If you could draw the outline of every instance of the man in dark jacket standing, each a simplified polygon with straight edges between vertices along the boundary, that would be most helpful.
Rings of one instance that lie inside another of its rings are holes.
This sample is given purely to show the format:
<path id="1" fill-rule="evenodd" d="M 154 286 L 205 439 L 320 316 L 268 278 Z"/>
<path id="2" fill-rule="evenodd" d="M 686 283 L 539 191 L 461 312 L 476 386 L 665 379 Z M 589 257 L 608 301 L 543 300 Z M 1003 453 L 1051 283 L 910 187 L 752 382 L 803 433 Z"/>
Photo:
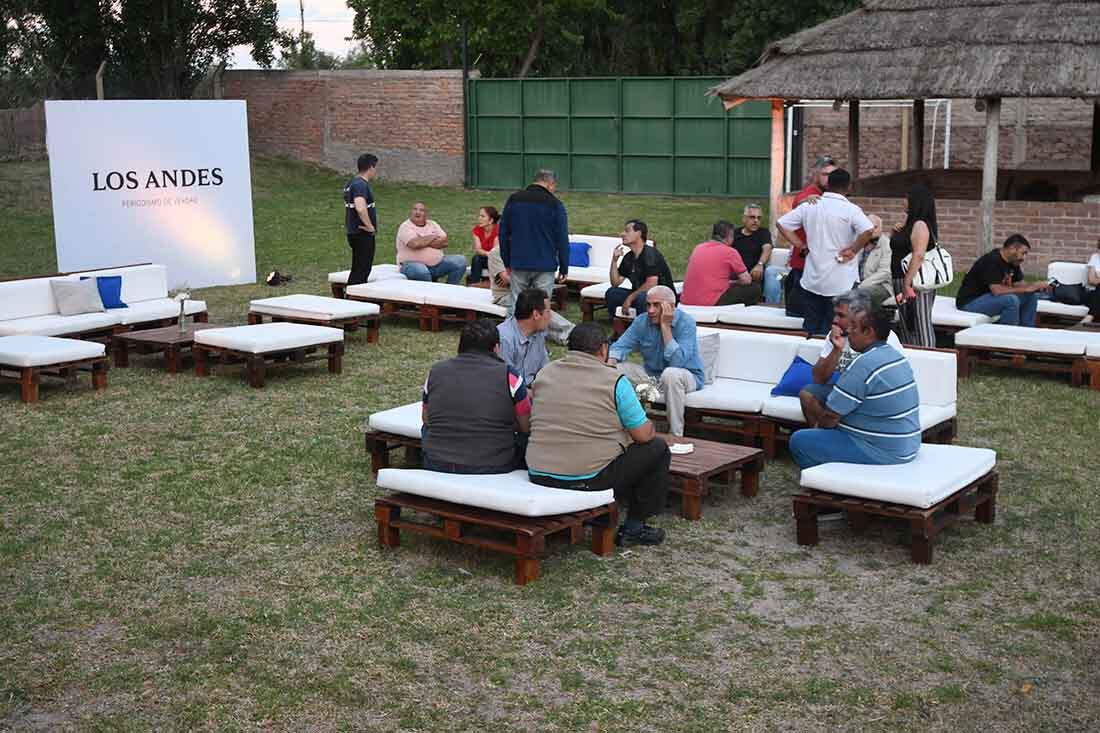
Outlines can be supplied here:
<path id="1" fill-rule="evenodd" d="M 499 225 L 499 247 L 513 297 L 513 304 L 509 309 L 510 315 L 520 292 L 529 288 L 540 288 L 551 298 L 554 282 L 563 282 L 568 272 L 569 256 L 568 221 L 564 205 L 555 196 L 557 175 L 552 171 L 543 169 L 537 173 L 532 184 L 510 196 L 504 208 Z"/>

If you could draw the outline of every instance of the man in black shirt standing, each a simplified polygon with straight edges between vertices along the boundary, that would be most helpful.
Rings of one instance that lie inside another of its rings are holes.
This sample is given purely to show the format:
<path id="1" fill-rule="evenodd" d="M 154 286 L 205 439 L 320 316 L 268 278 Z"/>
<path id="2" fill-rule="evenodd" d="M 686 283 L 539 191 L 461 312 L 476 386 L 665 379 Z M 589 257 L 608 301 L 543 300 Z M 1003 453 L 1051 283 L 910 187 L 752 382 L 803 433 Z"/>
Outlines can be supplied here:
<path id="1" fill-rule="evenodd" d="M 346 232 L 348 243 L 352 251 L 352 264 L 347 286 L 367 283 L 371 271 L 376 244 L 377 218 L 375 202 L 370 184 L 377 171 L 378 158 L 372 154 L 364 154 L 358 157 L 357 166 L 358 172 L 344 188 L 344 197 L 346 217 Z"/>
<path id="2" fill-rule="evenodd" d="M 773 248 L 770 230 L 761 227 L 762 210 L 757 204 L 749 204 L 744 209 L 742 226 L 734 231 L 733 246 L 739 253 L 751 277 L 751 285 L 745 287 L 755 289 L 755 297 L 750 296 L 745 300 L 738 300 L 750 304 L 759 302 L 765 283 L 765 271 Z M 778 281 L 775 281 L 775 302 L 778 302 Z"/>
<path id="3" fill-rule="evenodd" d="M 1013 234 L 1007 238 L 1001 247 L 978 258 L 965 276 L 956 298 L 956 305 L 960 310 L 992 316 L 999 316 L 998 324 L 1035 327 L 1038 298 L 1037 293 L 1049 291 L 1049 284 L 1043 282 L 1023 283 L 1023 274 L 1020 267 L 1030 250 L 1030 244 L 1022 234 Z"/>
<path id="4" fill-rule="evenodd" d="M 675 291 L 670 269 L 663 255 L 653 246 L 647 246 L 648 228 L 644 222 L 633 219 L 626 222 L 622 236 L 623 245 L 617 248 L 612 257 L 608 275 L 612 285 L 606 292 L 605 299 L 609 316 L 613 321 L 617 309 L 621 306 L 625 314 L 630 307 L 640 313 L 646 308 L 646 292 L 656 285 L 663 285 Z M 624 280 L 629 278 L 631 290 L 621 286 Z"/>

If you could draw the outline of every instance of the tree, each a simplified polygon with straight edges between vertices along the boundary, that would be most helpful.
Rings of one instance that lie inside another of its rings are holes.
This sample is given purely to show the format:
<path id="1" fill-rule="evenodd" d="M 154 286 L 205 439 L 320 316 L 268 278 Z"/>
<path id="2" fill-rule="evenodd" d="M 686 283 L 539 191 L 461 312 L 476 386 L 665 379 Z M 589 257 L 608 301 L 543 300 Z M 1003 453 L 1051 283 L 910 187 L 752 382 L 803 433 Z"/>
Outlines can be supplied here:
<path id="1" fill-rule="evenodd" d="M 291 35 L 284 42 L 278 67 L 289 70 L 311 70 L 324 69 L 328 70 L 342 68 L 341 58 L 335 55 L 318 49 L 312 33 L 302 30 L 297 36 Z"/>

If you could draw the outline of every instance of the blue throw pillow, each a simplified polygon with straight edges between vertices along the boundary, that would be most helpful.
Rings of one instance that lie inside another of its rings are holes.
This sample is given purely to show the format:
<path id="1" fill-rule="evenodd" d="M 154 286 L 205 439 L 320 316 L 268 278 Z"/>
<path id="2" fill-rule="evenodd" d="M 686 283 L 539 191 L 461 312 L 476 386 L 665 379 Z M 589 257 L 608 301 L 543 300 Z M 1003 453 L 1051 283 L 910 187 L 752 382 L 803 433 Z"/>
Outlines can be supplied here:
<path id="1" fill-rule="evenodd" d="M 813 382 L 812 371 L 813 365 L 800 357 L 796 356 L 778 383 L 771 391 L 771 396 L 788 396 L 797 397 L 802 389 Z M 835 383 L 838 374 L 834 373 L 829 383 Z"/>
<path id="2" fill-rule="evenodd" d="M 585 242 L 569 242 L 570 252 L 569 263 L 571 267 L 587 267 L 590 265 L 589 252 L 591 245 Z"/>
<path id="3" fill-rule="evenodd" d="M 121 300 L 121 292 L 122 278 L 119 274 L 115 276 L 98 276 L 94 278 L 103 304 L 106 309 L 111 309 L 126 308 L 129 306 Z M 85 280 L 90 278 L 83 275 L 80 279 Z"/>

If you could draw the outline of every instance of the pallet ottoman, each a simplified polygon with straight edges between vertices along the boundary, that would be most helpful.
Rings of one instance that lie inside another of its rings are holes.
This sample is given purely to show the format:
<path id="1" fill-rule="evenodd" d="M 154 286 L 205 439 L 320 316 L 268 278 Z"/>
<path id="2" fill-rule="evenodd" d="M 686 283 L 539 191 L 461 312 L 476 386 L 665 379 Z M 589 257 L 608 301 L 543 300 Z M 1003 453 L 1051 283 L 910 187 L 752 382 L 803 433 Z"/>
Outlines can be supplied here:
<path id="1" fill-rule="evenodd" d="M 612 552 L 614 536 L 618 523 L 618 512 L 612 490 L 588 492 L 548 488 L 530 482 L 525 470 L 503 474 L 475 475 L 448 474 L 419 469 L 386 469 L 378 472 L 377 485 L 392 492 L 376 500 L 375 511 L 379 543 L 385 547 L 399 547 L 401 529 L 509 554 L 515 557 L 515 584 L 522 585 L 539 578 L 540 560 L 545 553 L 547 538 L 561 534 L 571 545 L 581 540 L 586 525 L 591 527 L 591 548 L 596 555 L 606 556 Z M 416 521 L 402 510 L 429 516 L 429 521 Z"/>
<path id="2" fill-rule="evenodd" d="M 845 510 L 852 530 L 858 532 L 865 528 L 871 515 L 908 521 L 911 534 L 911 558 L 914 563 L 927 564 L 932 561 L 932 543 L 942 530 L 958 522 L 961 516 L 973 509 L 978 523 L 994 522 L 998 476 L 996 470 L 996 455 L 993 450 L 940 444 L 922 444 L 916 459 L 910 463 L 894 465 L 861 465 L 845 463 L 822 464 L 802 471 L 800 483 L 805 493 L 793 496 L 798 545 L 816 545 L 818 541 L 817 514 L 822 509 Z"/>
<path id="3" fill-rule="evenodd" d="M 292 294 L 283 296 L 254 300 L 249 303 L 248 324 L 264 323 L 265 318 L 273 322 L 286 322 L 337 327 L 350 331 L 356 329 L 361 325 L 367 328 L 367 341 L 372 344 L 378 341 L 382 310 L 375 304 L 307 294 Z"/>
<path id="4" fill-rule="evenodd" d="M 91 371 L 93 388 L 97 390 L 106 388 L 109 365 L 104 344 L 74 339 L 33 335 L 0 336 L 0 379 L 18 382 L 21 387 L 21 400 L 25 403 L 33 403 L 38 400 L 40 380 L 43 375 L 66 379 L 77 370 Z"/>
<path id="5" fill-rule="evenodd" d="M 199 331 L 195 333 L 192 350 L 197 376 L 203 377 L 210 373 L 211 361 L 220 359 L 223 363 L 245 362 L 248 382 L 252 387 L 260 388 L 264 387 L 266 367 L 291 362 L 299 363 L 316 358 L 327 358 L 329 372 L 336 375 L 341 372 L 344 347 L 344 330 L 329 327 L 284 322 L 236 326 Z M 315 352 L 323 348 L 326 354 L 314 356 Z"/>
<path id="6" fill-rule="evenodd" d="M 1074 387 L 1086 382 L 1094 389 L 1100 390 L 1100 376 L 1090 355 L 1100 352 L 1100 334 L 1081 330 L 1046 328 L 1034 328 L 993 324 L 984 324 L 956 332 L 955 342 L 958 353 L 958 373 L 960 378 L 967 378 L 975 365 L 1001 366 L 1034 371 L 1069 374 Z"/>

